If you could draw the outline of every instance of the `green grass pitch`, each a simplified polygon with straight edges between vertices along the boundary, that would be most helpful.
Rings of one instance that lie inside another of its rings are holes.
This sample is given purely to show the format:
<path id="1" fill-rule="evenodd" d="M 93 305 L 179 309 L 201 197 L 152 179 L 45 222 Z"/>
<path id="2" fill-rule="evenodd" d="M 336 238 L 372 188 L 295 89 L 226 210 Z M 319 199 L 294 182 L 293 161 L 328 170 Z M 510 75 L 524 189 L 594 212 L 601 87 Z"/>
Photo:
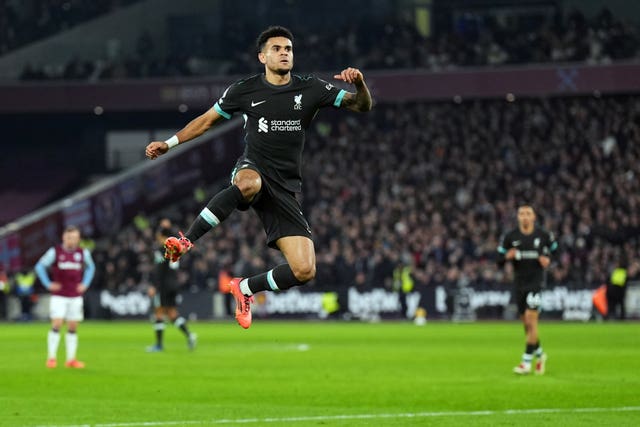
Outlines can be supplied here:
<path id="1" fill-rule="evenodd" d="M 79 358 L 88 364 L 85 370 L 45 369 L 47 323 L 17 324 L 0 322 L 0 425 L 13 427 L 54 426 L 64 427 L 209 426 L 469 426 L 640 426 L 640 323 L 541 323 L 542 343 L 549 355 L 547 375 L 519 377 L 511 373 L 524 348 L 522 325 L 514 322 L 500 322 L 459 324 L 431 322 L 421 328 L 408 322 L 361 323 L 264 321 L 257 318 L 250 330 L 241 330 L 234 321 L 193 323 L 190 328 L 199 335 L 199 347 L 190 353 L 182 335 L 171 326 L 165 332 L 165 353 L 147 354 L 144 348 L 154 340 L 151 325 L 145 322 L 83 322 L 79 331 Z M 64 340 L 60 340 L 59 365 L 64 361 Z"/>

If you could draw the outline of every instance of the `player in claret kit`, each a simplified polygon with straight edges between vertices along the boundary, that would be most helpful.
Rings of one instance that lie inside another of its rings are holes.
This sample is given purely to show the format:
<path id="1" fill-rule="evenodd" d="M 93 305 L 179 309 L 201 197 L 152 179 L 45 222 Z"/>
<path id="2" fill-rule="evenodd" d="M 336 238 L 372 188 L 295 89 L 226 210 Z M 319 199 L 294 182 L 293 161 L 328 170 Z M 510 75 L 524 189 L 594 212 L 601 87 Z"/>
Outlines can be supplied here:
<path id="1" fill-rule="evenodd" d="M 74 226 L 69 226 L 64 231 L 62 237 L 62 244 L 51 248 L 40 258 L 35 267 L 36 272 L 43 286 L 51 292 L 50 307 L 51 329 L 48 334 L 48 355 L 46 366 L 54 369 L 57 365 L 57 354 L 60 338 L 60 330 L 65 320 L 67 324 L 67 332 L 65 336 L 66 352 L 66 361 L 65 366 L 71 368 L 84 368 L 84 363 L 76 359 L 78 344 L 77 327 L 84 317 L 83 295 L 91 283 L 95 270 L 95 266 L 89 251 L 79 246 L 81 234 L 79 229 Z M 47 272 L 49 268 L 51 272 L 50 278 Z"/>
<path id="2" fill-rule="evenodd" d="M 166 256 L 174 262 L 192 248 L 195 241 L 227 218 L 235 209 L 242 210 L 253 209 L 261 219 L 267 236 L 268 245 L 281 251 L 287 262 L 261 274 L 247 278 L 233 278 L 230 291 L 236 300 L 236 320 L 245 329 L 251 325 L 250 304 L 254 293 L 264 291 L 280 291 L 309 282 L 315 276 L 316 262 L 312 234 L 296 195 L 301 192 L 302 175 L 301 171 L 305 132 L 320 108 L 328 107 L 343 108 L 358 112 L 366 112 L 372 108 L 372 99 L 360 69 L 348 68 L 333 76 L 338 80 L 355 85 L 356 93 L 348 92 L 311 75 L 292 75 L 294 43 L 292 33 L 284 27 L 270 27 L 259 35 L 256 43 L 258 60 L 264 65 L 264 73 L 241 80 L 231 85 L 208 111 L 193 120 L 167 141 L 154 141 L 146 146 L 146 157 L 155 159 L 176 145 L 193 139 L 224 119 L 230 119 L 234 113 L 241 113 L 245 121 L 245 150 L 243 156 L 239 158 L 231 175 L 231 185 L 213 197 L 184 235 L 168 238 L 165 244 Z"/>

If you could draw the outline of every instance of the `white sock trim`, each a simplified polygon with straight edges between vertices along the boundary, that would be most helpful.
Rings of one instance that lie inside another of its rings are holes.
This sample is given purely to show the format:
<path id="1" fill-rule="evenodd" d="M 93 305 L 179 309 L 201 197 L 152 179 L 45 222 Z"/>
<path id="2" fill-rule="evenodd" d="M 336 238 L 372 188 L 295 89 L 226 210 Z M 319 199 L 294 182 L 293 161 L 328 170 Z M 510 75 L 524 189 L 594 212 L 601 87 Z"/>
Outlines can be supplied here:
<path id="1" fill-rule="evenodd" d="M 267 274 L 267 280 L 271 290 L 276 291 L 280 290 L 280 289 L 275 281 L 273 277 L 273 269 L 271 270 L 269 270 Z"/>
<path id="2" fill-rule="evenodd" d="M 240 289 L 243 294 L 248 296 L 252 296 L 253 294 L 250 289 L 248 285 L 248 279 L 243 279 L 240 283 L 239 285 Z"/>
<path id="3" fill-rule="evenodd" d="M 216 227 L 220 222 L 218 218 L 210 211 L 208 207 L 206 207 L 200 212 L 200 216 L 208 223 L 213 227 Z"/>

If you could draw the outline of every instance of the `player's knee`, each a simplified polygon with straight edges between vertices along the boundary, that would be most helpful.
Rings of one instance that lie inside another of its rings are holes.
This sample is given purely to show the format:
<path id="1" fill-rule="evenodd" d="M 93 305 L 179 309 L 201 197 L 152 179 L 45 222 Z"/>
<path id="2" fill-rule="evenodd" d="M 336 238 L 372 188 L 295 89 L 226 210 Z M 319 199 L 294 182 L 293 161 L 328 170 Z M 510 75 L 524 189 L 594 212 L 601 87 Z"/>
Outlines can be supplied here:
<path id="1" fill-rule="evenodd" d="M 253 171 L 246 171 L 254 173 L 249 173 L 239 174 L 235 177 L 234 181 L 234 185 L 236 185 L 241 192 L 243 196 L 246 200 L 251 200 L 260 190 L 262 185 L 260 175 Z"/>
<path id="2" fill-rule="evenodd" d="M 292 267 L 293 273 L 297 281 L 301 283 L 305 283 L 311 280 L 315 277 L 316 271 L 316 267 L 314 263 L 310 262 L 305 262 Z"/>
<path id="3" fill-rule="evenodd" d="M 259 178 L 258 182 L 251 180 L 241 180 L 236 182 L 236 185 L 241 192 L 244 198 L 248 200 L 252 198 L 257 194 L 260 189 Z"/>

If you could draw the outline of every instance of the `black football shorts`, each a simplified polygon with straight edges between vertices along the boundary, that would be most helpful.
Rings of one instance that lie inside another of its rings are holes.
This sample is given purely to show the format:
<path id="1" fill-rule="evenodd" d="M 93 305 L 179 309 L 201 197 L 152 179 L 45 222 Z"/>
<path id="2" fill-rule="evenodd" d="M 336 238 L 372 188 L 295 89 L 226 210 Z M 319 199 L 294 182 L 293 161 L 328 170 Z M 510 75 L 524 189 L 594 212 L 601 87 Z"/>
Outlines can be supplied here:
<path id="1" fill-rule="evenodd" d="M 267 236 L 267 246 L 277 249 L 276 241 L 282 237 L 293 236 L 303 236 L 312 239 L 312 234 L 308 222 L 302 213 L 300 204 L 295 193 L 282 187 L 260 171 L 253 162 L 240 158 L 237 163 L 232 174 L 232 181 L 237 171 L 243 169 L 252 169 L 260 174 L 262 181 L 262 189 L 251 202 L 241 204 L 237 209 L 246 210 L 250 207 L 254 210 L 260 219 Z"/>

